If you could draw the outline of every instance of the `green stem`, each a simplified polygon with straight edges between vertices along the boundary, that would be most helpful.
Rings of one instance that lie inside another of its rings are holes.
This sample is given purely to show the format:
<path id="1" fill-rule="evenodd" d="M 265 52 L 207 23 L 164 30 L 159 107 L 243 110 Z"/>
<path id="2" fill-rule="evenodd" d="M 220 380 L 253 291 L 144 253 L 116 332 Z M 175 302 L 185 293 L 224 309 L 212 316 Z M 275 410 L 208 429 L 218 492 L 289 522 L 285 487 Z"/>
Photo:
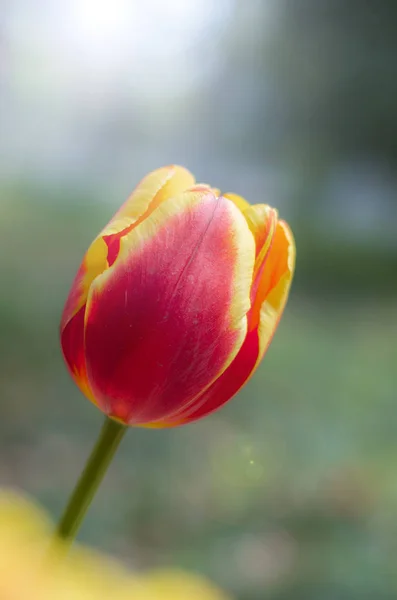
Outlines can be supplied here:
<path id="1" fill-rule="evenodd" d="M 89 506 L 102 480 L 126 430 L 126 426 L 106 417 L 101 432 L 83 471 L 70 498 L 65 510 L 59 522 L 55 532 L 56 536 L 71 544 L 83 520 Z"/>

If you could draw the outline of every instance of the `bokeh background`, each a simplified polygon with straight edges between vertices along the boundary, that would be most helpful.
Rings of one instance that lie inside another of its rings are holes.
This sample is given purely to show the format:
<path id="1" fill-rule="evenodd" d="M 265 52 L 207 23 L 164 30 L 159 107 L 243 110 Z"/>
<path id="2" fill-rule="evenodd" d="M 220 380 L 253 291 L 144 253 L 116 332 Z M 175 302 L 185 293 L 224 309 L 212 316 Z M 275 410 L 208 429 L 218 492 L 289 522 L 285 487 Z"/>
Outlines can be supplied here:
<path id="1" fill-rule="evenodd" d="M 23 489 L 40 500 L 57 517 L 100 428 L 102 417 L 80 394 L 67 375 L 58 345 L 58 321 L 69 286 L 87 245 L 147 171 L 174 162 L 188 166 L 200 180 L 277 207 L 295 230 L 298 250 L 297 273 L 287 311 L 264 363 L 244 391 L 219 413 L 195 425 L 168 431 L 131 430 L 86 519 L 79 538 L 115 554 L 137 570 L 155 565 L 185 567 L 209 576 L 240 600 L 394 600 L 397 596 L 397 425 L 396 398 L 397 283 L 397 3 L 393 0 L 216 0 L 68 0 L 2 0 L 0 18 L 0 483 Z"/>

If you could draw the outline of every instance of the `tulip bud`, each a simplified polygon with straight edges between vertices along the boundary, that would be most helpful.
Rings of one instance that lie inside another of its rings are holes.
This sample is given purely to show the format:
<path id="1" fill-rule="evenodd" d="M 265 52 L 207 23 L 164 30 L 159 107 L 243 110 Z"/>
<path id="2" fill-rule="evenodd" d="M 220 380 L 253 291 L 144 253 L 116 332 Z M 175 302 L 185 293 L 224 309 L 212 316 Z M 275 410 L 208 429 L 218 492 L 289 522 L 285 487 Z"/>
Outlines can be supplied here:
<path id="1" fill-rule="evenodd" d="M 132 194 L 90 246 L 77 273 L 64 309 L 61 324 L 61 345 L 68 369 L 80 390 L 107 415 L 129 425 L 164 427 L 185 424 L 206 416 L 219 408 L 238 392 L 256 369 L 269 345 L 286 303 L 294 269 L 295 251 L 293 236 L 287 224 L 279 220 L 276 210 L 264 204 L 251 205 L 235 194 L 220 195 L 219 191 L 206 185 L 196 185 L 192 175 L 182 167 L 171 166 L 154 171 L 144 178 Z"/>

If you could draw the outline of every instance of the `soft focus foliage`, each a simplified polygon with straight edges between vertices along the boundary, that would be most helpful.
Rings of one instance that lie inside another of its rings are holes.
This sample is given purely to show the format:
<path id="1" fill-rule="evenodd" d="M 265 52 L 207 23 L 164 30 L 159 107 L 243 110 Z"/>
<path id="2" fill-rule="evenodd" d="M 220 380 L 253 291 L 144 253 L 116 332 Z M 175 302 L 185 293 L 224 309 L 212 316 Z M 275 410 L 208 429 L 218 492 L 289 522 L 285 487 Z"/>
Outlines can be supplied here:
<path id="1" fill-rule="evenodd" d="M 132 575 L 113 561 L 90 550 L 73 547 L 66 556 L 61 544 L 50 545 L 51 526 L 45 515 L 32 504 L 14 493 L 0 492 L 0 599 L 5 600 L 103 600 L 198 600 L 227 600 L 226 595 L 204 580 L 197 576 L 177 571 L 167 570 L 139 575 Z"/>

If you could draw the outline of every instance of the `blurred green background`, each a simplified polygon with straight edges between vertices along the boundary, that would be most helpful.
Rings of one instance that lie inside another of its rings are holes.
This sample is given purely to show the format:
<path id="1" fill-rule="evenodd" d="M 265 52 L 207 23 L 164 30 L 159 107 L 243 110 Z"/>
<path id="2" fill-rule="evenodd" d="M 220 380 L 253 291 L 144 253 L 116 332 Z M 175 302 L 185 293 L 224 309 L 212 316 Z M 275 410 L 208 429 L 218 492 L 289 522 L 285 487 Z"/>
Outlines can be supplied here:
<path id="1" fill-rule="evenodd" d="M 45 1 L 14 0 L 2 4 L 0 11 L 0 274 L 0 482 L 32 493 L 57 517 L 100 428 L 102 417 L 81 395 L 67 375 L 58 346 L 58 322 L 72 278 L 89 243 L 146 172 L 173 161 L 188 166 L 201 181 L 277 206 L 296 234 L 298 252 L 297 273 L 287 310 L 264 363 L 244 390 L 222 411 L 194 425 L 167 431 L 130 430 L 86 520 L 79 538 L 117 555 L 137 570 L 155 565 L 185 567 L 207 575 L 242 600 L 394 600 L 397 596 L 397 417 L 396 413 L 397 265 L 397 3 L 393 0 L 320 0 L 179 0 Z"/>

